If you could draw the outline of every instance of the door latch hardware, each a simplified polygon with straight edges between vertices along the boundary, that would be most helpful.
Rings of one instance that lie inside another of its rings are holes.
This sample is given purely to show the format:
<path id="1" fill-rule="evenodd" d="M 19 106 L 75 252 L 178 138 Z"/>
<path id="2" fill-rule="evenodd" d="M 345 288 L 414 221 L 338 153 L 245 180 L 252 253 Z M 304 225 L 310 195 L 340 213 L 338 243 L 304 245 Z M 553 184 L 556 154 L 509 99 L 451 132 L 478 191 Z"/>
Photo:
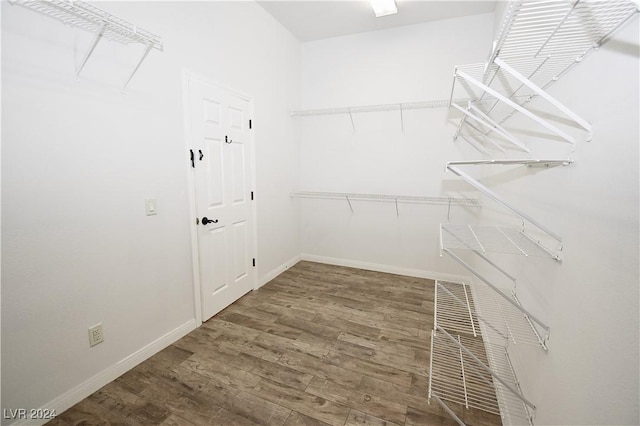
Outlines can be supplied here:
<path id="1" fill-rule="evenodd" d="M 230 144 L 233 142 L 232 140 L 228 138 L 229 137 L 225 135 L 225 143 Z"/>
<path id="2" fill-rule="evenodd" d="M 202 150 L 198 150 L 199 154 L 199 161 L 203 161 L 202 160 L 204 156 L 204 153 L 203 155 Z"/>
<path id="3" fill-rule="evenodd" d="M 192 167 L 193 168 L 195 168 L 195 165 L 194 154 L 193 150 L 190 150 L 190 159 Z"/>
<path id="4" fill-rule="evenodd" d="M 206 216 L 202 218 L 202 224 L 205 225 L 206 225 L 210 223 L 218 223 L 218 219 L 212 220 L 208 219 Z"/>

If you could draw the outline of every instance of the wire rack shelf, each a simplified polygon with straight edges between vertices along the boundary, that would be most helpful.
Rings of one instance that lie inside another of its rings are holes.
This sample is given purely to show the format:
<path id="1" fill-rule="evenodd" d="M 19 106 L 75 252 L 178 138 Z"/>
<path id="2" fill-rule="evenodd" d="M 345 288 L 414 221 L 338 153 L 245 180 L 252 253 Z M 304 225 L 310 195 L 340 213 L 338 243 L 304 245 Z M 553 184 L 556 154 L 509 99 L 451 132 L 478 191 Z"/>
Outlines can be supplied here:
<path id="1" fill-rule="evenodd" d="M 466 284 L 437 280 L 435 289 L 434 328 L 441 327 L 452 332 L 468 334 L 477 337 L 480 333 L 480 326 L 476 312 L 476 308 L 470 285 Z"/>
<path id="2" fill-rule="evenodd" d="M 441 281 L 436 281 L 436 310 L 434 327 L 441 327 L 452 332 L 463 333 L 475 336 L 482 335 L 486 341 L 506 346 L 511 343 L 531 345 L 547 350 L 546 344 L 547 334 L 542 336 L 527 315 L 515 306 L 522 306 L 514 294 L 502 289 L 501 294 L 508 295 L 510 301 L 506 300 L 489 287 L 479 284 L 466 284 Z M 483 329 L 479 324 L 483 323 Z"/>
<path id="3" fill-rule="evenodd" d="M 315 198 L 326 199 L 371 201 L 392 202 L 396 201 L 406 203 L 444 205 L 455 205 L 462 206 L 481 207 L 482 204 L 480 200 L 472 198 L 441 196 L 418 196 L 396 195 L 375 194 L 355 193 L 325 192 L 300 191 L 291 193 L 291 197 L 298 198 Z"/>
<path id="4" fill-rule="evenodd" d="M 88 48 L 76 70 L 76 78 L 79 78 L 81 72 L 102 38 L 125 44 L 137 43 L 145 46 L 137 62 L 123 84 L 122 89 L 126 88 L 146 57 L 152 49 L 163 50 L 163 43 L 161 38 L 126 21 L 88 3 L 78 0 L 10 0 L 11 4 L 15 4 L 54 18 L 69 26 L 83 29 L 94 34 L 94 38 Z"/>
<path id="5" fill-rule="evenodd" d="M 155 49 L 162 50 L 163 46 L 161 38 L 124 20 L 90 4 L 79 0 L 72 1 L 68 0 L 14 0 L 10 3 L 25 7 L 57 19 L 65 24 L 95 33 L 104 25 L 103 36 L 107 39 L 123 43 L 134 43 L 151 44 Z"/>
<path id="6" fill-rule="evenodd" d="M 364 105 L 344 107 L 301 110 L 295 110 L 290 113 L 292 117 L 299 117 L 325 115 L 330 115 L 347 114 L 373 112 L 386 111 L 399 111 L 419 109 L 448 108 L 449 104 L 449 100 L 444 99 L 440 100 L 423 101 L 415 102 L 393 103 L 386 104 Z M 464 102 L 465 100 L 457 98 L 456 102 Z"/>
<path id="7" fill-rule="evenodd" d="M 530 101 L 539 96 L 544 98 L 588 132 L 587 140 L 591 139 L 591 125 L 548 94 L 545 90 L 585 57 L 608 40 L 615 31 L 631 19 L 639 11 L 637 2 L 626 0 L 596 1 L 527 0 L 517 0 L 509 3 L 497 37 L 487 62 L 456 66 L 450 99 L 462 99 L 467 98 L 492 119 L 498 127 L 517 113 L 522 113 L 546 127 L 563 140 L 575 145 L 575 139 L 552 124 L 524 108 Z M 483 134 L 488 135 L 492 130 L 482 130 Z"/>
<path id="8" fill-rule="evenodd" d="M 516 228 L 492 226 L 485 226 L 465 224 L 441 224 L 441 249 L 456 249 L 477 251 L 483 253 L 491 252 L 556 259 L 557 261 L 558 256 L 535 240 L 522 230 Z"/>
<path id="9" fill-rule="evenodd" d="M 507 351 L 503 346 L 491 344 L 478 337 L 461 334 L 451 334 L 440 326 L 431 334 L 431 362 L 428 394 L 429 398 L 436 397 L 438 402 L 442 404 L 446 401 L 463 405 L 467 408 L 477 409 L 501 416 L 504 424 L 531 424 L 535 407 L 522 393 Z M 464 424 L 449 408 L 448 411 L 459 424 Z"/>

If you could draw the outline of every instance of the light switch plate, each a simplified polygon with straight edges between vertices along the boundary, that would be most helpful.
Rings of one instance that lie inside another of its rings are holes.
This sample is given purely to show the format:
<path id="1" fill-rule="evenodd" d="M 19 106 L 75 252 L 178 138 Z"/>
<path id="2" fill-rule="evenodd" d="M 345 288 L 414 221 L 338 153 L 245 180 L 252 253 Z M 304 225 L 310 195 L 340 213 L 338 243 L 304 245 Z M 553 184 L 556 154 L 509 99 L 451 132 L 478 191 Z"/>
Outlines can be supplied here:
<path id="1" fill-rule="evenodd" d="M 145 204 L 146 214 L 147 216 L 156 215 L 157 213 L 156 204 L 156 200 L 155 198 L 151 198 L 149 199 L 145 199 Z"/>

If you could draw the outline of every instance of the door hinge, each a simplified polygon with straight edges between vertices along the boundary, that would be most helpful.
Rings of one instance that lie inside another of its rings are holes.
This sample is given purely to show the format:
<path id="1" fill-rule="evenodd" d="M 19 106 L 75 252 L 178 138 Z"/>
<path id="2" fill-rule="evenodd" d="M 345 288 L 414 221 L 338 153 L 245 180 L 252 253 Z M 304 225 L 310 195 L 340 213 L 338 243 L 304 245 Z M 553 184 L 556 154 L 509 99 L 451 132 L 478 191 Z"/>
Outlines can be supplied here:
<path id="1" fill-rule="evenodd" d="M 249 129 L 252 129 L 252 121 L 250 118 L 249 123 Z"/>
<path id="2" fill-rule="evenodd" d="M 256 265 L 256 260 L 254 257 L 252 260 L 253 267 L 257 266 Z"/>
<path id="3" fill-rule="evenodd" d="M 253 202 L 254 198 L 254 193 L 252 190 L 250 196 L 251 194 L 251 199 Z"/>

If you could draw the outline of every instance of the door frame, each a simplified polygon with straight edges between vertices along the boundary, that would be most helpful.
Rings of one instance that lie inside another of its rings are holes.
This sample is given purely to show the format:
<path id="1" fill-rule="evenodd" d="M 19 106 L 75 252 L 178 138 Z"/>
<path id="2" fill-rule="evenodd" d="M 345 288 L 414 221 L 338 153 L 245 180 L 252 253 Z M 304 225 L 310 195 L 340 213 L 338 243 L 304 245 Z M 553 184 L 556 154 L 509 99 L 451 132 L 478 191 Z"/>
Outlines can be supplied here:
<path id="1" fill-rule="evenodd" d="M 253 97 L 243 92 L 228 87 L 199 74 L 183 68 L 182 74 L 183 108 L 184 141 L 185 145 L 185 166 L 187 177 L 191 249 L 193 281 L 195 320 L 198 327 L 202 324 L 202 308 L 201 285 L 198 238 L 198 226 L 195 221 L 198 215 L 196 205 L 195 182 L 193 170 L 190 163 L 189 152 L 192 148 L 190 142 L 192 137 L 190 124 L 189 97 L 189 81 L 195 81 L 216 87 L 221 90 L 238 97 L 248 102 L 250 119 L 253 120 L 254 114 L 254 101 Z M 255 195 L 256 183 L 255 136 L 254 131 L 249 131 L 248 150 L 250 159 L 249 163 L 250 183 L 251 189 Z M 251 221 L 253 232 L 251 243 L 254 255 L 257 259 L 257 197 L 253 197 L 251 209 Z M 257 289 L 257 268 L 252 279 L 253 290 Z"/>

